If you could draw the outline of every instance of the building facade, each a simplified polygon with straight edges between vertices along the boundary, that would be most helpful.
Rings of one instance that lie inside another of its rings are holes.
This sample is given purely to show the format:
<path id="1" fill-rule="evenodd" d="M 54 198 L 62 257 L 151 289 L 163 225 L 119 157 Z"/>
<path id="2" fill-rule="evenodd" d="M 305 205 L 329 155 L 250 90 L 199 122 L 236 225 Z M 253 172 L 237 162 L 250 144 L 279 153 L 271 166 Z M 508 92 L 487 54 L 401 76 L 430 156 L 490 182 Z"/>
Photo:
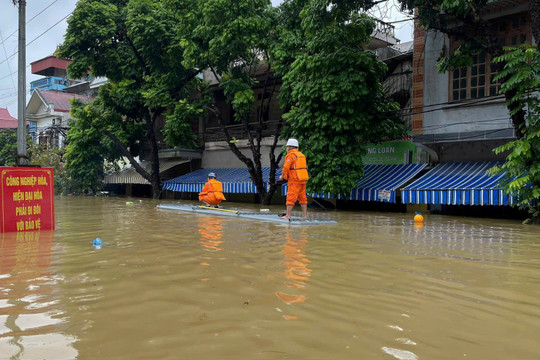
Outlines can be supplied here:
<path id="1" fill-rule="evenodd" d="M 54 90 L 41 90 L 36 88 L 32 94 L 26 108 L 26 117 L 29 123 L 34 124 L 30 128 L 32 131 L 30 133 L 36 143 L 49 147 L 56 147 L 60 148 L 64 146 L 70 121 L 72 120 L 70 112 L 71 106 L 71 99 L 77 99 L 85 103 L 93 100 L 93 98 L 81 95 L 67 93 Z"/>
<path id="2" fill-rule="evenodd" d="M 30 93 L 32 94 L 36 89 L 47 90 L 63 91 L 68 85 L 67 67 L 70 62 L 69 60 L 58 58 L 54 54 L 31 63 L 31 68 L 32 74 L 44 76 L 42 78 L 31 82 L 30 85 Z"/>
<path id="3" fill-rule="evenodd" d="M 429 150 L 433 161 L 439 162 L 474 161 L 491 161 L 504 160 L 505 154 L 495 155 L 492 149 L 515 138 L 512 122 L 505 103 L 504 95 L 499 95 L 500 83 L 493 80 L 499 69 L 488 54 L 482 52 L 473 56 L 473 65 L 443 73 L 437 71 L 437 61 L 459 46 L 460 42 L 438 32 L 427 32 L 419 27 L 416 19 L 414 38 L 413 101 L 413 141 Z M 485 16 L 500 45 L 505 46 L 515 46 L 525 43 L 533 43 L 528 1 L 515 0 L 504 2 L 498 1 L 487 7 Z"/>

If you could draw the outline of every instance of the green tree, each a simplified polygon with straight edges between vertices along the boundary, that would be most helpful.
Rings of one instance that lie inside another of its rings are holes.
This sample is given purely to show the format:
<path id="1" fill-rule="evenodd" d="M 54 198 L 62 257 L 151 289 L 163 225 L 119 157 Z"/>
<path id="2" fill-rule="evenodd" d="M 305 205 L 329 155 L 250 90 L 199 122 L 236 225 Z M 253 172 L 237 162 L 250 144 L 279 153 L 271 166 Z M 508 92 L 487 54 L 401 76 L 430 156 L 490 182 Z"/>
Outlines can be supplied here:
<path id="1" fill-rule="evenodd" d="M 16 129 L 6 129 L 0 131 L 0 166 L 12 166 L 16 165 L 17 147 L 17 136 Z"/>
<path id="2" fill-rule="evenodd" d="M 190 116 L 200 114 L 196 99 L 192 97 L 192 89 L 198 89 L 197 70 L 186 68 L 182 65 L 183 51 L 175 31 L 177 19 L 167 6 L 165 1 L 153 0 L 80 0 L 69 21 L 64 43 L 59 48 L 58 55 L 73 60 L 68 69 L 72 77 L 84 77 L 89 71 L 92 75 L 107 77 L 108 84 L 99 89 L 99 102 L 86 106 L 79 105 L 79 109 L 74 111 L 74 119 L 78 120 L 83 116 L 85 127 L 75 127 L 69 136 L 71 142 L 67 157 L 70 173 L 83 185 L 92 187 L 103 174 L 102 165 L 95 169 L 91 167 L 108 158 L 113 159 L 118 158 L 118 152 L 127 159 L 137 172 L 151 183 L 153 197 L 158 198 L 161 192 L 159 172 L 158 143 L 160 136 L 158 120 L 166 118 L 165 135 L 168 140 L 190 147 L 195 146 L 193 134 L 186 121 Z M 143 153 L 152 165 L 149 172 L 139 165 L 134 157 Z M 194 5 L 194 1 L 177 1 L 178 7 Z M 118 151 L 107 154 L 101 152 L 112 149 L 107 142 L 113 142 Z M 85 154 L 75 154 L 83 150 Z M 96 142 L 88 141 L 92 137 Z"/>
<path id="3" fill-rule="evenodd" d="M 27 151 L 29 160 L 29 164 L 36 165 L 43 167 L 49 167 L 53 168 L 54 176 L 54 190 L 55 194 L 60 194 L 70 192 L 73 190 L 72 184 L 69 176 L 65 168 L 65 148 L 50 148 L 41 144 L 30 142 Z"/>
<path id="4" fill-rule="evenodd" d="M 293 28 L 282 34 L 289 45 L 279 52 L 287 62 L 287 48 L 299 44 L 303 44 L 297 51 L 293 62 L 284 74 L 280 96 L 282 107 L 290 109 L 285 116 L 288 121 L 286 133 L 299 139 L 301 147 L 307 158 L 311 176 L 309 186 L 311 190 L 348 195 L 363 173 L 362 157 L 366 152 L 366 144 L 401 136 L 403 132 L 402 123 L 398 117 L 399 105 L 386 98 L 381 83 L 387 67 L 367 47 L 374 29 L 374 21 L 362 11 L 372 3 L 352 1 L 335 2 L 323 0 L 311 0 L 300 8 L 290 3 L 284 5 L 300 11 L 301 31 Z M 298 26 L 294 19 L 289 17 L 292 26 Z"/>
<path id="5" fill-rule="evenodd" d="M 513 112 L 521 111 L 525 113 L 526 122 L 520 131 L 522 135 L 519 139 L 507 143 L 494 149 L 495 153 L 509 152 L 503 165 L 492 169 L 490 173 L 495 174 L 505 173 L 504 184 L 505 192 L 516 197 L 518 207 L 528 209 L 533 219 L 540 217 L 540 100 L 536 92 L 540 91 L 540 52 L 532 46 L 526 45 L 518 48 L 508 48 L 507 53 L 495 59 L 496 62 L 506 64 L 503 70 L 497 75 L 497 79 L 507 79 L 500 89 L 505 93 L 509 92 L 515 95 L 509 101 L 520 106 L 513 105 Z"/>
<path id="6" fill-rule="evenodd" d="M 102 187 L 102 180 L 104 176 L 104 164 L 107 159 L 114 163 L 122 157 L 121 148 L 116 146 L 113 139 L 119 139 L 120 143 L 134 144 L 137 134 L 131 138 L 124 134 L 136 131 L 131 126 L 130 122 L 122 121 L 122 117 L 113 110 L 108 109 L 102 106 L 102 99 L 98 98 L 91 103 L 85 104 L 78 100 L 73 101 L 71 112 L 72 116 L 76 121 L 71 122 L 67 137 L 66 157 L 66 171 L 71 181 L 70 192 L 81 193 L 88 191 L 95 193 Z M 140 128 L 138 136 L 142 136 L 143 124 L 137 124 Z M 115 134 L 111 137 L 104 135 L 107 131 Z M 123 133 L 121 129 L 126 127 L 130 129 Z"/>
<path id="7" fill-rule="evenodd" d="M 178 32 L 183 34 L 181 43 L 184 49 L 184 66 L 209 70 L 214 77 L 216 87 L 223 91 L 227 102 L 234 109 L 234 121 L 241 126 L 247 135 L 249 152 L 242 152 L 226 124 L 224 116 L 215 98 L 206 107 L 208 114 L 216 117 L 230 149 L 240 161 L 245 164 L 256 187 L 261 203 L 269 203 L 276 189 L 274 181 L 270 181 L 270 187 L 266 189 L 263 182 L 262 152 L 263 136 L 267 127 L 266 121 L 271 99 L 278 89 L 278 79 L 274 76 L 273 65 L 269 50 L 274 39 L 273 34 L 276 16 L 269 0 L 200 0 L 186 13 L 183 8 L 177 8 L 176 13 L 179 20 Z M 270 179 L 274 179 L 282 154 L 274 155 L 284 119 L 280 118 L 277 124 L 272 124 L 273 131 L 269 154 L 270 172 Z M 255 88 L 262 88 L 262 96 L 256 100 Z M 251 115 L 256 112 L 255 123 L 250 123 Z M 179 1 L 169 0 L 173 5 Z"/>

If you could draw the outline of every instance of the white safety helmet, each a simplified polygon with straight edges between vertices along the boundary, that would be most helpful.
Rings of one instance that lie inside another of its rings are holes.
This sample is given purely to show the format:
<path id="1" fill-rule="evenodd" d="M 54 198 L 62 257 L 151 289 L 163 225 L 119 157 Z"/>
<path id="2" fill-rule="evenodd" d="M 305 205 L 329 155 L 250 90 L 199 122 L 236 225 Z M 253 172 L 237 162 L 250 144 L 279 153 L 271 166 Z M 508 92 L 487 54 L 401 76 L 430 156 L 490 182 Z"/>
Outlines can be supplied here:
<path id="1" fill-rule="evenodd" d="M 291 138 L 292 139 L 288 139 L 286 146 L 288 146 L 297 147 L 298 149 L 299 145 L 298 140 Z"/>
<path id="2" fill-rule="evenodd" d="M 209 178 L 216 178 L 216 174 L 214 172 L 210 172 L 208 175 Z"/>

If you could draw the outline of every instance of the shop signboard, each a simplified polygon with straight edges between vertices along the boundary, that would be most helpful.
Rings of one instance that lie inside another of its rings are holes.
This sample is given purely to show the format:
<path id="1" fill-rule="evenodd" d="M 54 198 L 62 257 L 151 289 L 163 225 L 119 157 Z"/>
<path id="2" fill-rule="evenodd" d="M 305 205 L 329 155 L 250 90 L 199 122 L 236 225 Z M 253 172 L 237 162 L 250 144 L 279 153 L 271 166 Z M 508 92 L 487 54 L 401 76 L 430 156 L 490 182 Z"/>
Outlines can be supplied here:
<path id="1" fill-rule="evenodd" d="M 412 137 L 413 136 L 396 141 L 392 141 L 376 144 L 367 144 L 367 153 L 363 158 L 363 163 L 366 165 L 390 165 L 414 163 L 415 155 L 416 157 L 417 147 L 412 142 Z"/>

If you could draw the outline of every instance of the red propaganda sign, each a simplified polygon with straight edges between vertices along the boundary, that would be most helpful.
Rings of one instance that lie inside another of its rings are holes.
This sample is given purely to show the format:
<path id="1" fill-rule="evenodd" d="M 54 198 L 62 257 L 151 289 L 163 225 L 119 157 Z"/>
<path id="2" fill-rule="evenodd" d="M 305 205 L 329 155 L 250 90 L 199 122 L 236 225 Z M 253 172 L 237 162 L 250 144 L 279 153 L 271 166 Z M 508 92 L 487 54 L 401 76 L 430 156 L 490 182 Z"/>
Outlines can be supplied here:
<path id="1" fill-rule="evenodd" d="M 54 230 L 55 226 L 54 213 L 54 180 L 52 168 L 0 167 L 0 195 L 1 207 L 0 232 L 32 231 L 47 230 Z"/>

